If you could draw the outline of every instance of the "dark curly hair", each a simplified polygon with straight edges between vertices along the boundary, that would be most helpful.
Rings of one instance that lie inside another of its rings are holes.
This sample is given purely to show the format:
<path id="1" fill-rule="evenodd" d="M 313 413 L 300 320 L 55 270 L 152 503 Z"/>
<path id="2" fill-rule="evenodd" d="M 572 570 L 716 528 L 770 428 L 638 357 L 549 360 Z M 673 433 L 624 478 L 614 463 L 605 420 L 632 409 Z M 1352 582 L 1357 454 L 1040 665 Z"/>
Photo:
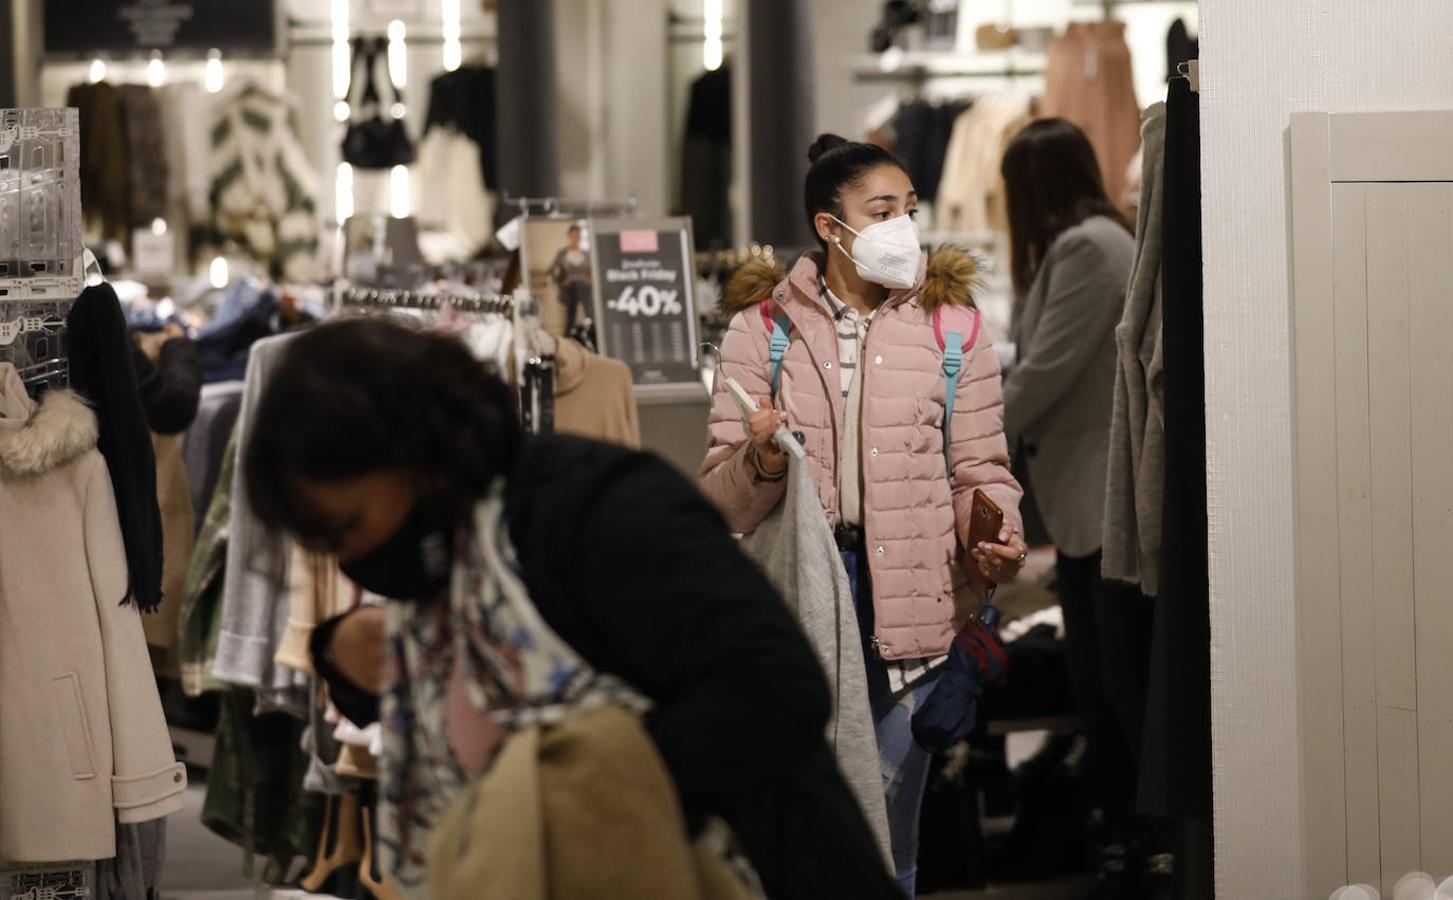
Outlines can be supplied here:
<path id="1" fill-rule="evenodd" d="M 296 480 L 340 481 L 388 469 L 404 470 L 438 483 L 440 498 L 462 519 L 499 476 L 511 470 L 523 441 L 515 392 L 478 360 L 457 339 L 377 318 L 361 318 L 321 325 L 293 339 L 284 350 L 250 423 L 244 452 L 246 492 L 255 514 L 263 525 L 289 532 L 306 546 L 325 546 L 331 535 L 297 503 Z"/>

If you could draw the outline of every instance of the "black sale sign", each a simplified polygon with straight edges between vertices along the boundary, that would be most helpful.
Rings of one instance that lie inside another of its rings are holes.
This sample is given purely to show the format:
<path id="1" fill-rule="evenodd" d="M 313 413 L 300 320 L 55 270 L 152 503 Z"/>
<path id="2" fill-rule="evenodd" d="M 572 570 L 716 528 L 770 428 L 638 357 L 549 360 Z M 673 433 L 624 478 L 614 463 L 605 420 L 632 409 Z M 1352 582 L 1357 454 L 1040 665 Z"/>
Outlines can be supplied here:
<path id="1" fill-rule="evenodd" d="M 593 224 L 597 335 L 602 353 L 628 363 L 637 385 L 698 384 L 695 305 L 693 299 L 694 273 L 689 219 L 673 219 L 660 222 L 598 221 Z"/>

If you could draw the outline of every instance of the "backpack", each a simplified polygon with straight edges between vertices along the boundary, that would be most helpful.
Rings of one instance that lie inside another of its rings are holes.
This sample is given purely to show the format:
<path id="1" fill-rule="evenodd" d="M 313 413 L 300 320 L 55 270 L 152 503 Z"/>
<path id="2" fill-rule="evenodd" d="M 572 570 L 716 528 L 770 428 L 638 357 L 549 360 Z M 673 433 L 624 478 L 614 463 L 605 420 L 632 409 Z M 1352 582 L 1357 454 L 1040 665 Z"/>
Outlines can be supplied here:
<path id="1" fill-rule="evenodd" d="M 959 307 L 939 307 L 932 313 L 936 340 L 942 355 L 942 371 L 945 383 L 945 409 L 942 427 L 945 460 L 951 476 L 952 421 L 956 400 L 956 389 L 966 353 L 974 347 L 980 330 L 981 319 L 978 310 Z M 786 353 L 790 345 L 791 322 L 787 314 L 779 309 L 774 315 L 769 300 L 763 300 L 758 308 L 770 335 L 769 348 L 771 398 L 774 406 L 779 392 L 781 372 Z"/>

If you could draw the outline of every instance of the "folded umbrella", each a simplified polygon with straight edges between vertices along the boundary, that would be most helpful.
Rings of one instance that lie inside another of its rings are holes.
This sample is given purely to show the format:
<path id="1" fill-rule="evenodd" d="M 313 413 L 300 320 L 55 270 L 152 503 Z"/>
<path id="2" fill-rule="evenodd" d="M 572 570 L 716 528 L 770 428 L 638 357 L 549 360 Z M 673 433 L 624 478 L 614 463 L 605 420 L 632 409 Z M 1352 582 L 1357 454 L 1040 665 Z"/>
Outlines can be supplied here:
<path id="1" fill-rule="evenodd" d="M 998 634 L 999 610 L 993 606 L 991 592 L 978 617 L 972 620 L 957 634 L 935 686 L 912 717 L 911 726 L 916 741 L 930 752 L 941 753 L 966 737 L 976 723 L 977 701 L 987 688 L 1004 682 L 1008 669 L 1008 656 Z"/>

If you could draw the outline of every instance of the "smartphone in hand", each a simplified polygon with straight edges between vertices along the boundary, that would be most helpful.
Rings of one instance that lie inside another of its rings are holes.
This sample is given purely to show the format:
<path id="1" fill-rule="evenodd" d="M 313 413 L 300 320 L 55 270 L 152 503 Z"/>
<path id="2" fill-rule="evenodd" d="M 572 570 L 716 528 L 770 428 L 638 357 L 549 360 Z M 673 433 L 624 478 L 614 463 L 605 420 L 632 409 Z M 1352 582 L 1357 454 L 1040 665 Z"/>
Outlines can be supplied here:
<path id="1" fill-rule="evenodd" d="M 971 551 L 981 543 L 1001 544 L 1000 535 L 1005 520 L 1003 510 L 986 494 L 981 490 L 976 490 L 973 496 L 969 540 L 966 549 Z M 980 583 L 992 586 L 992 582 L 985 578 L 976 566 L 968 566 L 971 576 Z"/>

